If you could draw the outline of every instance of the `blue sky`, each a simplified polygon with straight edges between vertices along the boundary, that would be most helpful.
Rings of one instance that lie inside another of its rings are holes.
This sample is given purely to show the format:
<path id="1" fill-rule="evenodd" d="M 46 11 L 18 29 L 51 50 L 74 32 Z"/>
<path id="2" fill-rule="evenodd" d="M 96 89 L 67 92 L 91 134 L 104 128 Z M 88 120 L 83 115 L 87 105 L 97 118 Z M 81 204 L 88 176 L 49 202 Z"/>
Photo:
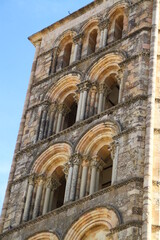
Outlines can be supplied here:
<path id="1" fill-rule="evenodd" d="M 68 15 L 68 11 L 71 13 L 93 1 L 90 0 L 78 0 L 80 1 L 72 0 L 0 0 L 0 213 L 1 210 L 11 164 L 15 145 L 19 126 L 28 83 L 34 54 L 34 48 L 27 38 L 34 33 L 62 18 Z"/>

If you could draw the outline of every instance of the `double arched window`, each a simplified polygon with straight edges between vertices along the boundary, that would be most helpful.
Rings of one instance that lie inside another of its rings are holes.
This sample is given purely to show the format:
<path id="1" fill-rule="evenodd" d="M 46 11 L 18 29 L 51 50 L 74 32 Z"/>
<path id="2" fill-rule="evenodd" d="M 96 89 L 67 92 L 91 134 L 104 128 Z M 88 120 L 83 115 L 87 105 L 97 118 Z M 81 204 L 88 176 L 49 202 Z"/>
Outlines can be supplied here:
<path id="1" fill-rule="evenodd" d="M 69 144 L 63 142 L 55 144 L 42 153 L 35 161 L 31 169 L 30 176 L 28 180 L 28 186 L 23 217 L 23 221 L 36 218 L 41 215 L 60 207 L 65 203 L 81 198 L 94 193 L 106 187 L 110 186 L 114 179 L 112 172 L 112 168 L 115 156 L 114 154 L 115 150 L 112 147 L 113 137 L 119 133 L 119 126 L 111 121 L 99 124 L 92 128 L 80 138 L 74 151 Z"/>
<path id="2" fill-rule="evenodd" d="M 93 19 L 86 23 L 84 25 L 81 29 L 80 34 L 74 31 L 69 31 L 63 34 L 61 38 L 56 41 L 56 48 L 59 49 L 53 53 L 55 54 L 53 68 L 51 72 L 60 70 L 68 66 L 72 63 L 86 56 L 94 53 L 98 50 L 115 41 L 122 39 L 124 34 L 127 30 L 127 21 L 125 13 L 125 8 L 126 7 L 122 6 L 117 7 L 107 14 L 103 19 L 104 20 Z"/>
<path id="3" fill-rule="evenodd" d="M 85 81 L 80 81 L 80 74 L 69 74 L 65 76 L 60 79 L 51 87 L 49 91 L 45 97 L 46 100 L 41 108 L 40 118 L 38 126 L 37 131 L 36 141 L 44 139 L 65 129 L 70 127 L 76 123 L 100 113 L 118 104 L 121 100 L 122 93 L 121 80 L 119 73 L 120 68 L 119 63 L 124 59 L 120 56 L 113 53 L 107 55 L 95 62 L 90 68 L 87 73 L 89 80 Z"/>

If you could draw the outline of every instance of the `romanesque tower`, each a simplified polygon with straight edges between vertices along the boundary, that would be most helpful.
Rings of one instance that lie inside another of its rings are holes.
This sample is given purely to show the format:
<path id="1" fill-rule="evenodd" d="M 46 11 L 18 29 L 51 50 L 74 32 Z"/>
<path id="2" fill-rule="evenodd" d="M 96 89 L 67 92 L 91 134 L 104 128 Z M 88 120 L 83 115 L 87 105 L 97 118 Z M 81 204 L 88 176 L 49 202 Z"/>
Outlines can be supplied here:
<path id="1" fill-rule="evenodd" d="M 96 0 L 90 4 L 31 36 L 29 39 L 35 47 L 35 54 L 27 93 L 10 174 L 2 211 L 0 239 L 5 240 L 118 240 L 149 240 L 153 239 L 160 240 L 160 81 L 159 16 L 159 0 Z"/>

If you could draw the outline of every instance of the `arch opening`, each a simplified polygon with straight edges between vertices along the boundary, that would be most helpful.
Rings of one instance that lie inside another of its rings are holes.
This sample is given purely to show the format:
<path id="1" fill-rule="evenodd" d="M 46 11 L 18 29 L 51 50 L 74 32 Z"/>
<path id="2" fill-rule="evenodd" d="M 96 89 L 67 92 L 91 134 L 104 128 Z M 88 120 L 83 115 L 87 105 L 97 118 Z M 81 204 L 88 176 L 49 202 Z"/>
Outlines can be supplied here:
<path id="1" fill-rule="evenodd" d="M 97 39 L 97 34 L 98 36 L 97 29 L 93 29 L 89 35 L 88 45 L 88 49 L 87 53 L 88 55 L 94 53 L 96 49 Z"/>
<path id="2" fill-rule="evenodd" d="M 124 17 L 125 16 L 121 15 L 117 17 L 115 21 L 114 37 L 115 40 L 118 40 L 122 38 L 123 28 Z"/>
<path id="3" fill-rule="evenodd" d="M 63 129 L 65 129 L 72 126 L 75 123 L 76 119 L 77 108 L 77 104 L 75 100 L 75 94 L 69 94 L 64 101 L 64 102 L 66 105 L 68 109 L 68 111 L 65 116 Z"/>
<path id="4" fill-rule="evenodd" d="M 114 106 L 118 104 L 119 96 L 119 86 L 117 82 L 116 74 L 110 74 L 105 80 L 104 82 L 107 88 L 106 90 L 106 94 L 105 105 L 104 109 L 107 109 Z"/>
<path id="5" fill-rule="evenodd" d="M 72 43 L 68 43 L 65 47 L 64 49 L 63 58 L 63 66 L 62 64 L 63 68 L 69 66 L 70 62 L 72 47 Z"/>
<path id="6" fill-rule="evenodd" d="M 100 207 L 96 209 L 82 215 L 71 227 L 68 231 L 64 239 L 65 240 L 71 240 L 69 239 L 76 240 L 105 240 L 106 238 L 107 233 L 109 233 L 111 229 L 117 227 L 119 224 L 119 219 L 117 215 L 113 210 L 114 209 L 109 209 L 102 207 Z"/>

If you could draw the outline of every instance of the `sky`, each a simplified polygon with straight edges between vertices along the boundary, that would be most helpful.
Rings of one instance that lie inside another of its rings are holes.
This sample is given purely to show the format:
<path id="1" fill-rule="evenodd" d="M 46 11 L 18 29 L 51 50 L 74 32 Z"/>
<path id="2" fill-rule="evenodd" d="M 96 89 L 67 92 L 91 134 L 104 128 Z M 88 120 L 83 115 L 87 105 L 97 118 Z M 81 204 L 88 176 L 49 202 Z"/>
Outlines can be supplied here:
<path id="1" fill-rule="evenodd" d="M 34 46 L 29 41 L 27 38 L 34 33 L 46 27 L 68 15 L 68 11 L 71 13 L 93 1 L 91 0 L 0 0 L 0 213 L 2 207 L 12 160 L 22 112 L 26 93 L 30 75 L 31 68 L 35 50 Z"/>

